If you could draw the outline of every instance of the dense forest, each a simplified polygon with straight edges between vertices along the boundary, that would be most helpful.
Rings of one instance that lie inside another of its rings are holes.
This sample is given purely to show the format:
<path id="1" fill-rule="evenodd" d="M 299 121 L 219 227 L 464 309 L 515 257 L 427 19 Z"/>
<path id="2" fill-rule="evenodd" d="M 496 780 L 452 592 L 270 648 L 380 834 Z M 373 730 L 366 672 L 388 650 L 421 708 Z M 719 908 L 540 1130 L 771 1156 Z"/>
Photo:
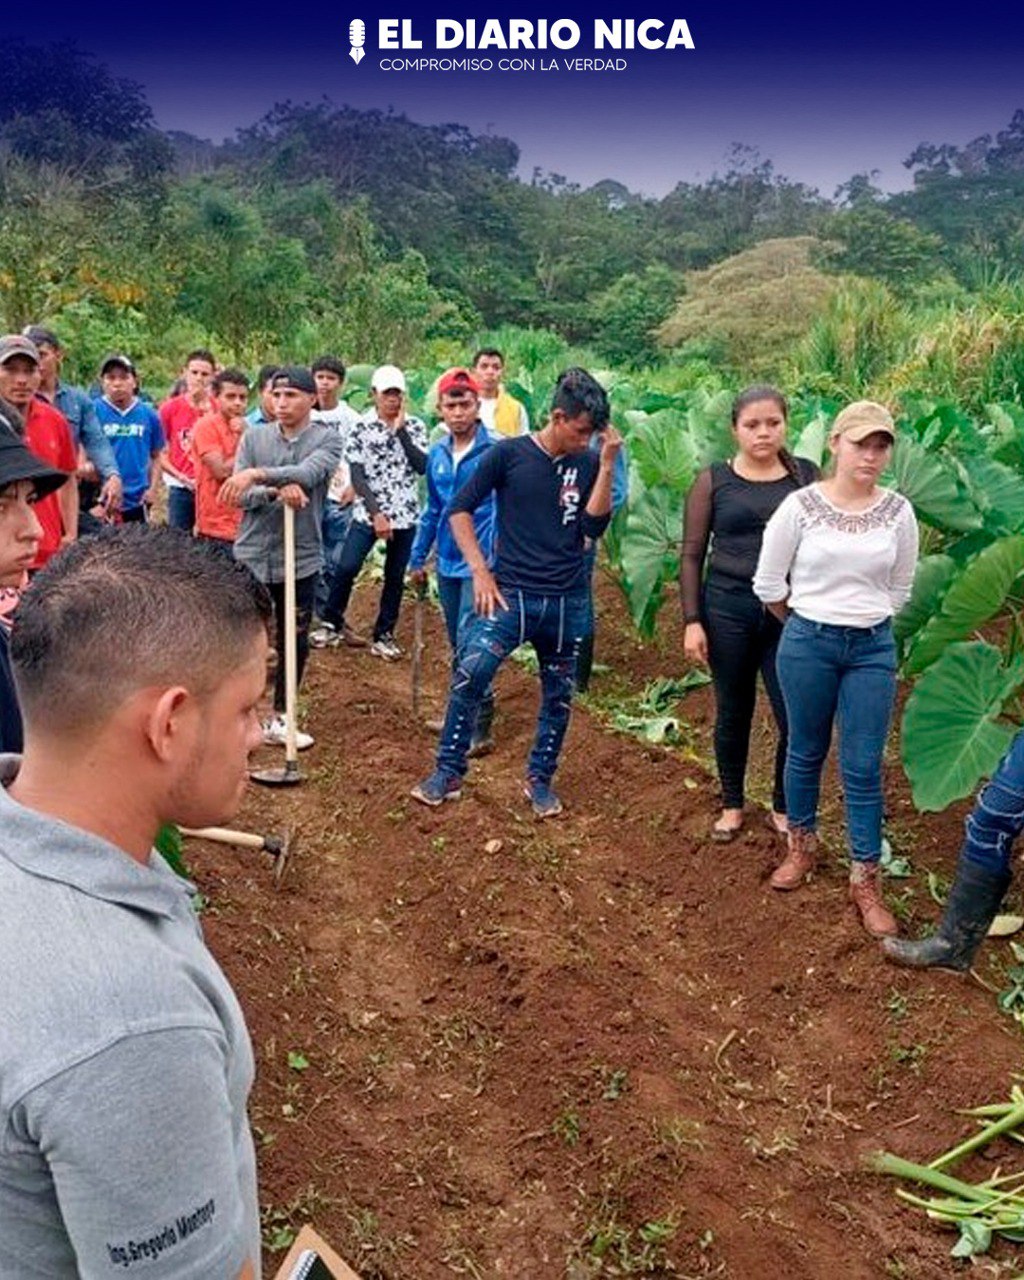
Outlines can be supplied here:
<path id="1" fill-rule="evenodd" d="M 921 144 L 905 161 L 913 185 L 887 196 L 862 172 L 827 197 L 776 172 L 770 159 L 738 145 L 722 171 L 701 184 L 680 181 L 663 199 L 643 198 L 610 177 L 584 190 L 556 174 L 519 175 L 515 140 L 330 103 L 282 104 L 223 144 L 157 129 L 143 90 L 72 46 L 12 43 L 0 48 L 0 309 L 7 329 L 40 319 L 60 327 L 81 376 L 113 342 L 138 354 L 158 384 L 189 344 L 204 339 L 233 359 L 252 362 L 266 355 L 309 357 L 328 347 L 356 360 L 436 364 L 497 329 L 541 330 L 616 367 L 653 369 L 687 361 L 724 375 L 797 373 L 802 386 L 861 390 L 883 373 L 935 360 L 913 342 L 926 329 L 955 358 L 958 341 L 1004 352 L 997 388 L 979 384 L 976 396 L 1003 397 L 1021 392 L 1020 316 L 1024 309 L 1024 109 L 1001 130 L 964 146 Z"/>

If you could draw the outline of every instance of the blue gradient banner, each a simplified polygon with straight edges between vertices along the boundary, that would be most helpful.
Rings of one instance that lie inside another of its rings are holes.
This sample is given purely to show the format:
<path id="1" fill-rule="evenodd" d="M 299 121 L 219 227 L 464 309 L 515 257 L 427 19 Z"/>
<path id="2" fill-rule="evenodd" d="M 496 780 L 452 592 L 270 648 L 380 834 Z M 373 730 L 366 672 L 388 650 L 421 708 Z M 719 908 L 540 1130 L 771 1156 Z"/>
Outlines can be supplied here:
<path id="1" fill-rule="evenodd" d="M 598 12 L 556 6 L 468 11 L 465 7 L 337 6 L 317 0 L 293 5 L 276 20 L 256 19 L 248 6 L 140 6 L 116 0 L 102 9 L 53 16 L 40 39 L 68 39 L 144 87 L 159 125 L 219 141 L 257 120 L 277 102 L 329 102 L 400 113 L 425 123 L 459 123 L 475 133 L 510 137 L 521 149 L 520 173 L 557 173 L 582 186 L 610 177 L 645 195 L 661 196 L 680 181 L 704 181 L 727 166 L 737 144 L 773 164 L 776 172 L 819 189 L 826 197 L 854 173 L 876 171 L 876 184 L 890 191 L 910 184 L 903 162 L 920 141 L 958 144 L 1004 128 L 1024 100 L 1020 72 L 1024 50 L 1024 6 L 979 6 L 947 23 L 925 5 L 793 6 L 712 3 L 702 0 L 674 9 L 603 6 Z"/>

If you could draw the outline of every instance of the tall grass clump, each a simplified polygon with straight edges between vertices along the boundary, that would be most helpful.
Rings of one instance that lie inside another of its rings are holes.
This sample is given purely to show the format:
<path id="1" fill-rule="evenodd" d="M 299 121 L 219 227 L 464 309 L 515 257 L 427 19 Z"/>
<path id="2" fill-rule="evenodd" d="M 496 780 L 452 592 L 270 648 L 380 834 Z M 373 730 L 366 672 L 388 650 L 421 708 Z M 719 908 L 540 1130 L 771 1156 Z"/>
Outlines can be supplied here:
<path id="1" fill-rule="evenodd" d="M 998 402 L 1021 402 L 1024 398 L 1024 284 L 1006 285 L 983 300 L 945 308 L 919 337 L 905 361 L 888 373 L 886 391 L 897 397 L 910 392 L 956 403 L 969 413 L 982 413 L 987 405 Z"/>
<path id="2" fill-rule="evenodd" d="M 917 316 L 910 306 L 897 300 L 889 288 L 879 281 L 845 278 L 828 303 L 823 315 L 812 323 L 805 337 L 793 350 L 790 385 L 797 385 L 814 394 L 837 399 L 856 399 L 874 393 L 894 367 L 902 365 L 912 352 L 918 333 Z"/>

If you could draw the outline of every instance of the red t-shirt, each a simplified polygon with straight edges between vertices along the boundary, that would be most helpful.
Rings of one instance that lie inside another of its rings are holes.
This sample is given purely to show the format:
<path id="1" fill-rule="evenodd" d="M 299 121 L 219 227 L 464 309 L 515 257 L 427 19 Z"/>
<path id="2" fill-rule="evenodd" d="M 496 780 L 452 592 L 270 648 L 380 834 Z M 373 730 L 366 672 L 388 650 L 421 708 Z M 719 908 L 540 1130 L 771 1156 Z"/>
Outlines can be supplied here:
<path id="1" fill-rule="evenodd" d="M 33 399 L 29 404 L 25 419 L 25 442 L 30 451 L 51 466 L 73 474 L 76 469 L 76 453 L 67 421 L 61 413 L 41 400 Z M 64 530 L 58 493 L 54 492 L 38 500 L 35 506 L 35 512 L 43 529 L 43 534 L 32 569 L 41 568 L 59 549 Z M 74 535 L 78 530 L 69 530 Z"/>
<path id="2" fill-rule="evenodd" d="M 181 473 L 190 479 L 195 479 L 194 459 L 191 450 L 191 436 L 198 419 L 211 412 L 209 404 L 198 408 L 183 394 L 169 399 L 160 406 L 158 412 L 167 443 L 169 460 Z"/>
<path id="3" fill-rule="evenodd" d="M 197 534 L 235 541 L 242 517 L 242 509 L 219 502 L 217 496 L 222 482 L 216 478 L 202 459 L 211 452 L 218 452 L 228 466 L 232 467 L 242 433 L 247 425 L 244 417 L 228 420 L 218 411 L 203 415 L 196 423 L 191 434 L 191 445 L 194 457 L 196 521 Z"/>

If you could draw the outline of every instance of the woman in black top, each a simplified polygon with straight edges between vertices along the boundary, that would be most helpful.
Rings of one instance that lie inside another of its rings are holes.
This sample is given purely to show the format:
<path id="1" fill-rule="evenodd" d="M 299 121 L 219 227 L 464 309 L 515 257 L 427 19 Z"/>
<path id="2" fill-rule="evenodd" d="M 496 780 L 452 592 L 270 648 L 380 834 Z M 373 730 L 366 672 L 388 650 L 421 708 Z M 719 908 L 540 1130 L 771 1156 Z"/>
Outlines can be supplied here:
<path id="1" fill-rule="evenodd" d="M 752 585 L 765 523 L 791 491 L 817 478 L 815 465 L 787 454 L 784 445 L 788 410 L 784 396 L 774 387 L 756 384 L 742 392 L 733 403 L 731 419 L 737 450 L 731 461 L 712 464 L 699 473 L 687 497 L 681 558 L 680 579 L 685 628 L 683 649 L 690 660 L 710 666 L 716 695 L 715 752 L 722 792 L 722 813 L 712 828 L 712 838 L 723 842 L 735 839 L 744 822 L 744 786 L 758 670 L 762 676 L 780 734 L 776 754 L 771 821 L 778 833 L 786 830 L 783 772 L 786 750 L 786 712 L 775 669 L 775 654 L 782 627 L 753 594 Z"/>

